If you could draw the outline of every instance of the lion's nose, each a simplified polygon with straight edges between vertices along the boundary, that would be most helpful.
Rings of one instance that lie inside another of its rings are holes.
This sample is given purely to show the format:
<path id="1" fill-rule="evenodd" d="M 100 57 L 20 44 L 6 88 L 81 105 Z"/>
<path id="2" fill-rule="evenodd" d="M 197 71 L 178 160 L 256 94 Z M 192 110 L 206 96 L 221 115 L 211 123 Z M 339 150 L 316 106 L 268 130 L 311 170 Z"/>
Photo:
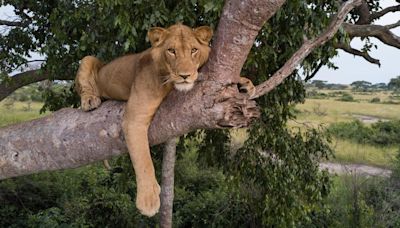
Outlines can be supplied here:
<path id="1" fill-rule="evenodd" d="M 179 76 L 183 78 L 184 79 L 188 78 L 190 75 L 191 74 L 180 74 Z"/>

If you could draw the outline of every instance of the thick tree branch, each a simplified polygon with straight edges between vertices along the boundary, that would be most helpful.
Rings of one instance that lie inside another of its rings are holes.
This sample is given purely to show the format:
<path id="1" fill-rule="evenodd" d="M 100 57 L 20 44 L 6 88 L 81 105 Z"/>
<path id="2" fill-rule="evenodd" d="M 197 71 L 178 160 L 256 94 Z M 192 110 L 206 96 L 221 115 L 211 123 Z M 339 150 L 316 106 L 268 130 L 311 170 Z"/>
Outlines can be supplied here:
<path id="1" fill-rule="evenodd" d="M 74 109 L 64 109 L 44 118 L 0 129 L 0 179 L 43 171 L 78 167 L 92 162 L 104 160 L 111 156 L 123 153 L 126 149 L 120 124 L 122 114 L 124 110 L 124 103 L 113 101 L 109 101 L 102 104 L 99 109 L 87 113 Z M 259 116 L 259 111 L 254 101 L 248 99 L 248 95 L 239 93 L 236 85 L 224 83 L 223 80 L 200 80 L 192 90 L 186 93 L 175 91 L 171 92 L 159 108 L 151 124 L 149 131 L 149 143 L 153 145 L 161 143 L 169 139 L 200 128 L 240 127 L 248 126 L 250 122 Z M 203 78 L 214 78 L 218 75 L 227 78 L 226 72 L 231 72 L 243 63 L 254 41 L 255 36 L 241 40 L 232 39 L 235 35 L 248 30 L 250 24 L 252 30 L 261 29 L 262 23 L 280 8 L 275 1 L 259 1 L 265 4 L 260 5 L 258 1 L 248 1 L 244 3 L 237 0 L 227 2 L 242 5 L 243 10 L 234 12 L 234 7 L 225 7 L 222 18 L 231 15 L 249 13 L 251 8 L 254 12 L 246 24 L 238 24 L 238 28 L 232 28 L 225 37 L 221 23 L 216 33 L 220 40 L 217 44 L 213 44 L 213 49 L 224 50 L 224 53 L 213 52 L 207 66 L 201 71 Z M 234 55 L 239 55 L 234 61 L 230 61 Z M 229 48 L 223 49 L 218 45 L 229 46 Z M 224 67 L 220 67 L 215 61 L 222 63 Z M 223 42 L 224 37 L 227 41 Z"/>
<path id="2" fill-rule="evenodd" d="M 269 79 L 256 87 L 256 94 L 253 98 L 259 97 L 267 93 L 282 83 L 284 79 L 288 77 L 302 60 L 306 57 L 316 48 L 324 44 L 333 37 L 339 28 L 342 24 L 347 14 L 356 6 L 362 3 L 362 0 L 355 0 L 351 1 L 347 1 L 343 3 L 338 12 L 332 19 L 331 23 L 328 27 L 321 35 L 314 39 L 305 41 L 304 43 L 280 69 Z"/>
<path id="3" fill-rule="evenodd" d="M 266 21 L 282 6 L 285 0 L 277 0 L 271 1 L 261 0 L 227 0 L 224 6 L 223 12 L 220 19 L 213 43 L 213 47 L 210 56 L 206 71 L 208 72 L 209 79 L 220 82 L 224 84 L 236 83 L 239 79 L 241 69 L 253 44 L 258 32 Z"/>
<path id="4" fill-rule="evenodd" d="M 51 77 L 45 72 L 40 71 L 42 70 L 31 70 L 29 71 L 23 72 L 10 77 L 0 83 L 0 101 L 7 97 L 9 95 L 17 89 L 30 84 L 48 79 Z M 59 74 L 54 77 L 52 77 L 52 79 L 61 80 L 70 80 L 74 79 L 74 75 L 69 75 Z"/>
<path id="5" fill-rule="evenodd" d="M 355 8 L 355 12 L 359 15 L 359 19 L 357 20 L 356 24 L 369 24 L 371 21 L 371 15 L 368 4 L 365 0 L 363 0 L 360 6 L 359 6 Z"/>
<path id="6" fill-rule="evenodd" d="M 364 51 L 360 51 L 351 47 L 352 46 L 342 43 L 337 43 L 339 44 L 335 44 L 335 48 L 337 48 L 341 49 L 346 52 L 351 54 L 363 57 L 366 60 L 371 63 L 376 64 L 380 67 L 381 65 L 379 59 L 376 59 L 372 57 L 367 53 L 369 52 Z"/>
<path id="7" fill-rule="evenodd" d="M 386 44 L 397 48 L 400 48 L 400 37 L 391 32 L 386 26 L 378 25 L 356 25 L 348 23 L 343 23 L 343 27 L 346 32 L 352 37 L 374 37 Z"/>

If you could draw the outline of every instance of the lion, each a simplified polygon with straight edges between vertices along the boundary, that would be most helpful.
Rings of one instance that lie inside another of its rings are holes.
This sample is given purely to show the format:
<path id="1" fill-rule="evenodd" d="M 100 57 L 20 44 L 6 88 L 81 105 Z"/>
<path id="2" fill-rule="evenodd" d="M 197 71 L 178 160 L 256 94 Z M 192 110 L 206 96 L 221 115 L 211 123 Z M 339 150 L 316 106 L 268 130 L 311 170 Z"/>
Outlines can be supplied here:
<path id="1" fill-rule="evenodd" d="M 123 117 L 122 126 L 129 153 L 135 173 L 137 186 L 136 205 L 141 214 L 151 217 L 158 212 L 160 205 L 160 187 L 156 179 L 154 167 L 152 162 L 148 140 L 148 129 L 152 119 L 158 107 L 169 92 L 174 89 L 183 92 L 192 89 L 198 76 L 198 70 L 208 59 L 210 51 L 209 43 L 214 33 L 209 26 L 202 26 L 193 29 L 180 23 L 167 28 L 155 27 L 150 29 L 147 35 L 152 47 L 140 53 L 127 55 L 116 59 L 106 65 L 93 56 L 87 56 L 82 59 L 75 79 L 76 89 L 81 98 L 81 108 L 85 111 L 89 111 L 98 107 L 103 99 L 111 99 L 127 101 L 125 112 Z M 251 81 L 245 78 L 241 78 L 240 83 L 247 88 Z"/>

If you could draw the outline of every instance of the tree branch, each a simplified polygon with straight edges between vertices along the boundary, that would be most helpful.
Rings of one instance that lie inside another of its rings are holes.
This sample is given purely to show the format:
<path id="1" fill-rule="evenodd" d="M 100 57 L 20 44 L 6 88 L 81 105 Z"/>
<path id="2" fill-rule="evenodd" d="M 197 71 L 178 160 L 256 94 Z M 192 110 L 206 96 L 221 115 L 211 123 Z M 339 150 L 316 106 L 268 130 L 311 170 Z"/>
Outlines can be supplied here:
<path id="1" fill-rule="evenodd" d="M 44 118 L 7 127 L 0 129 L 0 179 L 48 170 L 64 169 L 78 167 L 92 162 L 104 160 L 108 158 L 125 152 L 126 148 L 121 129 L 121 118 L 124 111 L 124 102 L 109 101 L 103 103 L 99 108 L 89 113 L 74 109 L 63 109 Z M 239 93 L 236 85 L 224 83 L 220 80 L 199 80 L 193 89 L 185 93 L 176 91 L 172 91 L 162 103 L 154 117 L 149 130 L 149 143 L 153 145 L 163 143 L 168 139 L 202 128 L 242 127 L 247 126 L 255 119 L 259 117 L 259 111 L 254 100 L 248 100 L 248 95 Z M 253 44 L 255 36 L 251 36 L 238 42 L 233 37 L 239 38 L 239 32 L 249 30 L 249 25 L 257 25 L 261 30 L 262 22 L 275 13 L 280 7 L 275 0 L 263 1 L 248 1 L 246 5 L 238 0 L 232 0 L 225 4 L 241 4 L 242 10 L 234 12 L 235 8 L 225 7 L 221 17 L 226 17 L 230 15 L 247 13 L 255 11 L 246 24 L 238 24 L 238 28 L 227 31 L 226 37 L 220 30 L 225 30 L 220 24 L 216 33 L 220 41 L 213 45 L 213 56 L 201 71 L 202 78 L 215 78 L 219 75 L 226 78 L 226 72 L 236 68 L 243 62 L 234 62 L 244 60 Z M 224 68 L 213 62 L 218 61 L 223 63 Z M 230 61 L 233 55 L 238 55 L 234 61 Z M 226 49 L 219 47 L 219 45 L 230 46 Z M 224 50 L 224 53 L 219 53 L 214 50 Z M 254 31 L 256 26 L 251 27 Z M 225 37 L 227 41 L 223 42 Z"/>
<path id="2" fill-rule="evenodd" d="M 355 10 L 358 15 L 359 15 L 359 19 L 357 20 L 356 24 L 369 24 L 371 21 L 371 15 L 368 4 L 365 0 L 363 0 L 360 6 L 356 7 Z"/>
<path id="3" fill-rule="evenodd" d="M 385 25 L 386 28 L 390 30 L 391 29 L 393 29 L 400 26 L 400 20 L 395 23 L 387 25 Z"/>
<path id="4" fill-rule="evenodd" d="M 27 25 L 21 22 L 15 21 L 0 20 L 0 26 L 3 25 L 8 26 L 12 26 L 23 27 Z"/>
<path id="5" fill-rule="evenodd" d="M 0 83 L 0 101 L 4 99 L 13 92 L 19 88 L 37 82 L 45 80 L 50 78 L 50 77 L 47 72 L 43 72 L 39 69 L 40 70 L 32 70 L 20 73 L 10 77 Z M 58 74 L 56 76 L 51 79 L 62 80 L 72 80 L 74 79 L 74 75 L 70 75 Z"/>
<path id="6" fill-rule="evenodd" d="M 371 63 L 376 64 L 380 67 L 381 65 L 379 59 L 376 59 L 372 57 L 367 53 L 369 52 L 364 51 L 360 51 L 351 47 L 352 46 L 342 43 L 337 43 L 339 44 L 335 44 L 335 48 L 337 48 L 341 49 L 346 52 L 351 54 L 363 57 L 366 60 Z"/>
<path id="7" fill-rule="evenodd" d="M 381 17 L 385 15 L 390 12 L 395 12 L 400 11 L 400 5 L 398 5 L 394 6 L 388 7 L 382 10 L 371 14 L 370 17 L 371 21 L 372 21 Z"/>
<path id="8" fill-rule="evenodd" d="M 276 0 L 272 1 L 260 0 L 227 0 L 224 6 L 222 14 L 218 24 L 218 29 L 215 34 L 212 49 L 209 60 L 209 64 L 206 66 L 209 79 L 225 84 L 237 83 L 239 80 L 241 69 L 253 44 L 258 32 L 266 21 L 282 6 L 285 0 Z"/>
<path id="9" fill-rule="evenodd" d="M 379 25 L 356 25 L 348 23 L 343 23 L 343 27 L 346 32 L 352 37 L 374 37 L 386 44 L 397 48 L 400 48 L 400 37 L 397 36 L 389 30 L 390 29 L 385 26 Z M 397 23 L 393 24 L 396 25 Z"/>
<path id="10" fill-rule="evenodd" d="M 340 8 L 337 14 L 333 17 L 331 22 L 327 29 L 319 36 L 310 41 L 308 40 L 304 42 L 304 43 L 280 69 L 269 79 L 256 87 L 256 95 L 253 97 L 255 98 L 259 97 L 267 93 L 276 87 L 283 82 L 283 80 L 289 76 L 300 62 L 306 57 L 316 48 L 324 44 L 333 37 L 339 28 L 342 24 L 347 14 L 356 6 L 363 2 L 360 0 L 345 1 Z"/>

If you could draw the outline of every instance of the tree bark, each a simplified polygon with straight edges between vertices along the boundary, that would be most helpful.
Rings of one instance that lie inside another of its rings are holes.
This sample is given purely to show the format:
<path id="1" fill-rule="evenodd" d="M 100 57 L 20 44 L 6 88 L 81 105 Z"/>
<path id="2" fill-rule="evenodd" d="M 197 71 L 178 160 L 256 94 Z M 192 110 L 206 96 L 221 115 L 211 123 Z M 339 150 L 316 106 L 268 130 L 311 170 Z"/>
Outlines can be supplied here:
<path id="1" fill-rule="evenodd" d="M 232 127 L 246 127 L 259 116 L 259 111 L 254 100 L 249 100 L 248 94 L 239 93 L 235 84 L 229 84 L 239 77 L 240 69 L 254 41 L 256 35 L 254 31 L 261 29 L 262 24 L 278 10 L 284 1 L 261 1 L 253 0 L 245 1 L 233 0 L 226 3 L 221 18 L 222 23 L 218 27 L 216 40 L 208 64 L 201 70 L 202 78 L 191 91 L 186 93 L 175 91 L 171 92 L 159 108 L 151 124 L 149 131 L 149 144 L 154 145 L 164 142 L 168 139 L 182 135 L 196 129 Z M 115 101 L 107 101 L 97 109 L 88 113 L 74 109 L 64 109 L 44 118 L 7 127 L 0 129 L 0 179 L 48 170 L 64 169 L 78 167 L 96 161 L 100 161 L 127 151 L 121 129 L 121 118 L 124 111 L 124 103 Z M 277 72 L 279 77 L 273 77 L 272 81 L 274 88 L 287 77 L 294 68 L 306 55 L 295 54 L 295 61 L 289 60 L 288 70 L 284 68 Z M 272 88 L 268 81 L 258 87 L 258 95 L 265 94 L 267 90 Z M 306 50 L 308 54 L 322 42 L 317 38 L 317 46 L 312 42 L 307 42 Z M 241 14 L 255 13 L 246 20 L 241 21 Z M 226 31 L 224 26 L 229 26 L 230 21 L 238 26 Z M 237 35 L 245 31 L 250 32 L 245 38 Z M 359 0 L 345 2 L 347 4 L 359 2 Z M 221 75 L 224 80 L 218 79 L 217 75 Z M 320 38 L 324 41 L 331 37 Z M 236 14 L 240 15 L 232 18 Z"/>
<path id="2" fill-rule="evenodd" d="M 173 209 L 174 189 L 174 172 L 176 157 L 176 150 L 177 138 L 167 140 L 164 147 L 162 166 L 161 185 L 161 192 L 160 196 L 161 200 L 160 215 L 160 228 L 171 228 L 173 223 L 172 222 Z"/>

